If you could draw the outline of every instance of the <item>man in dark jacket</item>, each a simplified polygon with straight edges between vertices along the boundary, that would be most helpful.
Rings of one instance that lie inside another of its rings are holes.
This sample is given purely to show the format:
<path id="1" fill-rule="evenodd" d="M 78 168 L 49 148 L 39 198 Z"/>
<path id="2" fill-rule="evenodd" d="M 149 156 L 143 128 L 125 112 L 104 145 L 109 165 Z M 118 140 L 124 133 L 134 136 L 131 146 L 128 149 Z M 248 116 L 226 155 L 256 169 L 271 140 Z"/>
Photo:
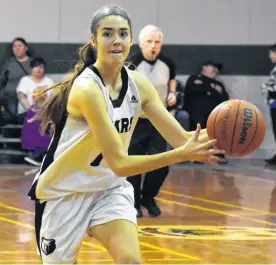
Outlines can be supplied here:
<path id="1" fill-rule="evenodd" d="M 222 65 L 218 63 L 211 61 L 203 63 L 201 73 L 197 75 L 193 75 L 189 77 L 186 83 L 184 93 L 184 108 L 188 113 L 190 117 L 190 130 L 196 130 L 197 123 L 200 123 L 202 128 L 206 128 L 207 121 L 210 114 L 216 106 L 230 98 L 223 84 L 216 79 L 217 75 L 222 69 Z"/>
<path id="2" fill-rule="evenodd" d="M 184 93 L 184 110 L 188 111 L 190 122 L 190 131 L 196 130 L 197 124 L 199 122 L 202 128 L 206 128 L 208 118 L 213 109 L 221 103 L 228 100 L 229 96 L 222 82 L 216 80 L 217 75 L 221 72 L 222 68 L 222 64 L 211 61 L 207 61 L 202 66 L 201 73 L 197 75 L 193 75 L 189 77 L 186 83 Z M 223 158 L 225 158 L 224 155 L 219 155 Z M 226 159 L 224 163 L 228 163 Z"/>

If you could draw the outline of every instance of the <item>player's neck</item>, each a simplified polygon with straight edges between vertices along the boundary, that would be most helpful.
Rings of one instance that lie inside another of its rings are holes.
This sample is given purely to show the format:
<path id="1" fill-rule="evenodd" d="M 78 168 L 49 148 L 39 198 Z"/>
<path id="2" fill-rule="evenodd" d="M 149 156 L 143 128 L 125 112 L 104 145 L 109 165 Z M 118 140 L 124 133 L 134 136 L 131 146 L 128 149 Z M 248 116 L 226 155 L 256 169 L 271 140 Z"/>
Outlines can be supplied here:
<path id="1" fill-rule="evenodd" d="M 105 84 L 106 85 L 115 89 L 119 79 L 121 78 L 121 73 L 122 65 L 115 65 L 107 64 L 97 60 L 95 64 L 94 65 L 98 70 Z"/>

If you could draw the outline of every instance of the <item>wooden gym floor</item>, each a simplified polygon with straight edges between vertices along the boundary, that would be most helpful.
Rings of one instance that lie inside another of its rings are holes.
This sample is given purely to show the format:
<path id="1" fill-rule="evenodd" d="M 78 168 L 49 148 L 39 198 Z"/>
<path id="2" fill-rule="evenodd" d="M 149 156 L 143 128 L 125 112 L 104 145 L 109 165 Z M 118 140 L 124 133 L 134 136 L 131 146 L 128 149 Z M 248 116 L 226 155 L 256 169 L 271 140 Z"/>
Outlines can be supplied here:
<path id="1" fill-rule="evenodd" d="M 255 161 L 236 160 L 215 169 L 202 165 L 185 164 L 171 168 L 170 174 L 157 199 L 163 213 L 160 218 L 149 218 L 144 210 L 145 217 L 139 220 L 139 229 L 141 250 L 144 263 L 155 264 L 231 264 L 269 264 L 276 263 L 276 167 L 266 167 L 261 161 Z M 41 264 L 39 256 L 37 256 L 33 223 L 33 204 L 26 195 L 33 178 L 35 169 L 25 168 L 10 168 L 2 166 L 0 170 L 0 264 Z M 84 241 L 78 261 L 79 264 L 111 264 L 112 260 L 104 248 L 95 240 L 87 237 Z"/>

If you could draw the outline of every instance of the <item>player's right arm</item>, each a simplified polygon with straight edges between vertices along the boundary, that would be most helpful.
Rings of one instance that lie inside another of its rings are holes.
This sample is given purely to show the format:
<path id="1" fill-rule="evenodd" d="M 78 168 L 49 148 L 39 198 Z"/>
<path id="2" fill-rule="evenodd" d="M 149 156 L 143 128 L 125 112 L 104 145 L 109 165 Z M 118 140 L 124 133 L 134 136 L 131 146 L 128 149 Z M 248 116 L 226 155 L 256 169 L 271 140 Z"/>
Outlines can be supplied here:
<path id="1" fill-rule="evenodd" d="M 80 79 L 75 82 L 70 93 L 68 104 L 79 110 L 81 114 L 87 121 L 92 132 L 97 139 L 103 156 L 109 166 L 117 175 L 122 177 L 135 175 L 147 172 L 159 168 L 187 160 L 196 160 L 201 161 L 218 152 L 214 150 L 205 150 L 210 146 L 214 145 L 215 141 L 212 140 L 200 145 L 197 138 L 200 132 L 200 127 L 191 139 L 189 140 L 185 146 L 166 152 L 154 155 L 145 155 L 129 156 L 126 152 L 120 137 L 108 114 L 106 102 L 102 92 L 98 86 L 93 80 Z"/>

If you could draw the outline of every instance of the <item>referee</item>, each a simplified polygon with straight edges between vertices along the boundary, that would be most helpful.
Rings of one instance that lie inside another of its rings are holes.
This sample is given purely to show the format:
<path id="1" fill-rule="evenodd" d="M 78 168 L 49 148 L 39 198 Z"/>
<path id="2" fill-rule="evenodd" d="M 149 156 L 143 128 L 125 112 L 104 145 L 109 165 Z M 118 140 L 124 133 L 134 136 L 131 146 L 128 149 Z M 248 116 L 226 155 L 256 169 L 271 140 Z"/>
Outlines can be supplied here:
<path id="1" fill-rule="evenodd" d="M 130 61 L 137 71 L 143 74 L 152 82 L 162 101 L 166 107 L 175 105 L 176 101 L 176 93 L 175 66 L 173 62 L 162 54 L 161 50 L 163 39 L 163 34 L 160 28 L 152 25 L 148 25 L 140 31 L 139 40 L 140 51 L 132 56 L 129 61 Z M 137 210 L 137 217 L 142 217 L 143 215 L 141 208 L 141 205 L 147 209 L 150 216 L 155 217 L 161 215 L 161 211 L 154 198 L 158 193 L 169 172 L 169 167 L 165 167 L 146 173 L 142 187 L 141 188 L 142 176 L 140 175 L 126 178 L 134 186 L 135 206 Z M 154 127 L 148 119 L 142 114 L 139 119 L 133 134 L 129 149 L 129 154 L 132 155 L 157 154 L 157 153 L 166 152 L 167 144 L 165 140 Z"/>

